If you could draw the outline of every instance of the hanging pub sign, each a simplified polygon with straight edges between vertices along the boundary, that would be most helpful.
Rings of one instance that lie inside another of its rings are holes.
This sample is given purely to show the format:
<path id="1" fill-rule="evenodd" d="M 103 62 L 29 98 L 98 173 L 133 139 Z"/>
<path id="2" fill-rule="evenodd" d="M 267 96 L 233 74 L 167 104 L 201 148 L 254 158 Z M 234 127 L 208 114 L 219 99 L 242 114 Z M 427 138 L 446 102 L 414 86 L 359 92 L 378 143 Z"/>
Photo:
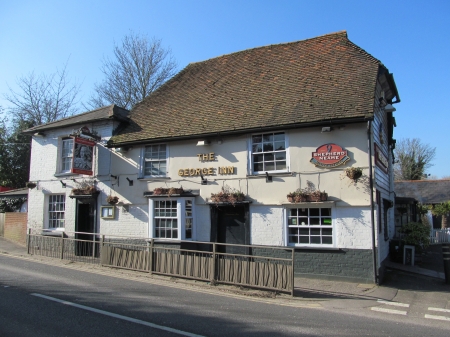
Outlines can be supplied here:
<path id="1" fill-rule="evenodd" d="M 331 143 L 325 144 L 317 148 L 315 152 L 312 152 L 312 157 L 310 161 L 312 163 L 316 166 L 327 168 L 337 167 L 346 163 L 350 159 L 347 154 L 347 150 L 345 150 L 340 146 L 336 144 Z"/>
<path id="2" fill-rule="evenodd" d="M 389 164 L 387 156 L 384 154 L 378 146 L 379 145 L 375 144 L 375 163 L 377 167 L 378 167 L 386 173 L 388 173 L 388 170 Z"/>
<path id="3" fill-rule="evenodd" d="M 96 143 L 92 141 L 82 138 L 78 137 L 74 137 L 74 145 L 72 163 L 72 173 L 89 175 L 93 175 L 93 149 Z"/>

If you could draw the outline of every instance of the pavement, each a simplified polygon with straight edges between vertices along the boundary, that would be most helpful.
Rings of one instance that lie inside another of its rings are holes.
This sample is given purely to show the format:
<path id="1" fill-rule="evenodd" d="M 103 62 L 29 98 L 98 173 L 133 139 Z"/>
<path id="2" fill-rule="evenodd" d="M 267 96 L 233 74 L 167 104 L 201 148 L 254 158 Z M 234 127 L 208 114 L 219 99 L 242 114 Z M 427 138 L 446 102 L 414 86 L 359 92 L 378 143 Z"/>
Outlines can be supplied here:
<path id="1" fill-rule="evenodd" d="M 431 247 L 422 257 L 416 266 L 407 266 L 389 261 L 387 264 L 385 281 L 382 285 L 357 283 L 337 280 L 329 280 L 301 277 L 295 277 L 295 283 L 294 297 L 297 303 L 302 300 L 305 306 L 309 300 L 312 307 L 314 303 L 335 303 L 342 300 L 375 300 L 393 301 L 400 290 L 428 291 L 449 293 L 450 285 L 445 283 L 442 255 L 439 247 Z M 36 262 L 57 265 L 89 272 L 95 272 L 116 277 L 132 279 L 169 286 L 197 288 L 197 291 L 221 291 L 230 294 L 263 298 L 275 297 L 290 301 L 290 296 L 271 292 L 245 289 L 241 287 L 227 286 L 213 286 L 206 282 L 177 279 L 170 277 L 151 275 L 145 273 L 111 268 L 95 265 L 31 255 L 27 254 L 26 247 L 0 237 L 0 254 L 13 256 L 19 258 L 35 260 Z M 323 307 L 328 305 L 319 305 Z"/>

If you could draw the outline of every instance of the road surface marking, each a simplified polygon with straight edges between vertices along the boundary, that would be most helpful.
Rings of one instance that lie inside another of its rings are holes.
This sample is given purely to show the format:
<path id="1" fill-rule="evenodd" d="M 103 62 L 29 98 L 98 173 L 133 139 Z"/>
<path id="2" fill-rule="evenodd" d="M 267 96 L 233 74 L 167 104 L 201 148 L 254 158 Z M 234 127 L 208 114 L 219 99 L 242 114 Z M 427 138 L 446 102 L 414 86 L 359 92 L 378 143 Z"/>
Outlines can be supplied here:
<path id="1" fill-rule="evenodd" d="M 396 302 L 393 302 L 382 300 L 377 300 L 378 303 L 389 305 L 395 306 L 404 307 L 408 308 L 410 305 L 405 303 Z"/>
<path id="2" fill-rule="evenodd" d="M 407 313 L 406 311 L 402 311 L 398 310 L 388 309 L 376 307 L 371 307 L 371 310 L 375 311 L 388 313 L 402 315 L 407 315 Z"/>
<path id="3" fill-rule="evenodd" d="M 445 309 L 437 308 L 429 307 L 428 310 L 432 311 L 436 311 L 450 313 L 450 309 Z"/>
<path id="4" fill-rule="evenodd" d="M 438 320 L 450 321 L 450 317 L 440 316 L 431 315 L 425 314 L 425 318 L 433 319 Z"/>
<path id="5" fill-rule="evenodd" d="M 120 319 L 139 324 L 166 331 L 185 336 L 192 337 L 205 337 L 200 335 L 199 335 L 167 327 L 128 317 L 101 310 L 86 306 L 66 301 L 40 294 L 36 293 L 32 293 L 31 295 L 35 296 L 67 305 L 71 306 L 90 311 L 104 315 Z"/>

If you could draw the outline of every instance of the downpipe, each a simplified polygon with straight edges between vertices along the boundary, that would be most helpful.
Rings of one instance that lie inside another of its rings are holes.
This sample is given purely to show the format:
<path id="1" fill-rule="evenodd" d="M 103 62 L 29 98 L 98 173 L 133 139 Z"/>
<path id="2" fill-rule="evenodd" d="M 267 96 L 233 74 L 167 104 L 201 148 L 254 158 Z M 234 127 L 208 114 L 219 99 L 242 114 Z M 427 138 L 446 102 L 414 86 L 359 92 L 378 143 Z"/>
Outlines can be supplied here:
<path id="1" fill-rule="evenodd" d="M 367 126 L 368 142 L 369 166 L 369 174 L 370 194 L 371 216 L 372 238 L 372 242 L 373 264 L 373 270 L 374 280 L 375 284 L 379 285 L 379 280 L 377 272 L 377 268 L 376 245 L 376 239 L 375 230 L 376 230 L 374 214 L 375 211 L 373 194 L 374 194 L 373 172 L 372 153 L 371 133 L 372 131 L 372 122 L 370 119 Z"/>

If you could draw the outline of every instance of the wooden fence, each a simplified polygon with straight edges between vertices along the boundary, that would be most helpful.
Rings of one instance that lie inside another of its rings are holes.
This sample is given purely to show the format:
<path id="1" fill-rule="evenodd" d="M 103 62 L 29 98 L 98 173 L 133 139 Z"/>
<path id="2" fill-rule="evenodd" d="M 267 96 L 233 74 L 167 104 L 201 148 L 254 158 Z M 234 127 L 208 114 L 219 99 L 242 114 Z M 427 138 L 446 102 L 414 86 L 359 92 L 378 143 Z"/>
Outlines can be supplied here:
<path id="1" fill-rule="evenodd" d="M 139 271 L 176 277 L 226 284 L 272 290 L 294 294 L 294 252 L 293 248 L 247 245 L 231 245 L 219 243 L 207 242 L 177 241 L 175 246 L 170 241 L 157 241 L 153 239 L 108 236 L 96 234 L 91 234 L 91 240 L 86 240 L 86 233 L 71 233 L 65 232 L 53 233 L 38 232 L 32 233 L 30 229 L 27 241 L 29 254 L 42 255 L 57 258 L 90 263 L 97 263 L 105 266 Z M 239 249 L 246 253 L 236 254 L 227 252 L 227 248 Z M 83 234 L 83 240 L 77 239 L 77 234 Z M 191 248 L 179 248 L 184 245 L 191 246 Z"/>

